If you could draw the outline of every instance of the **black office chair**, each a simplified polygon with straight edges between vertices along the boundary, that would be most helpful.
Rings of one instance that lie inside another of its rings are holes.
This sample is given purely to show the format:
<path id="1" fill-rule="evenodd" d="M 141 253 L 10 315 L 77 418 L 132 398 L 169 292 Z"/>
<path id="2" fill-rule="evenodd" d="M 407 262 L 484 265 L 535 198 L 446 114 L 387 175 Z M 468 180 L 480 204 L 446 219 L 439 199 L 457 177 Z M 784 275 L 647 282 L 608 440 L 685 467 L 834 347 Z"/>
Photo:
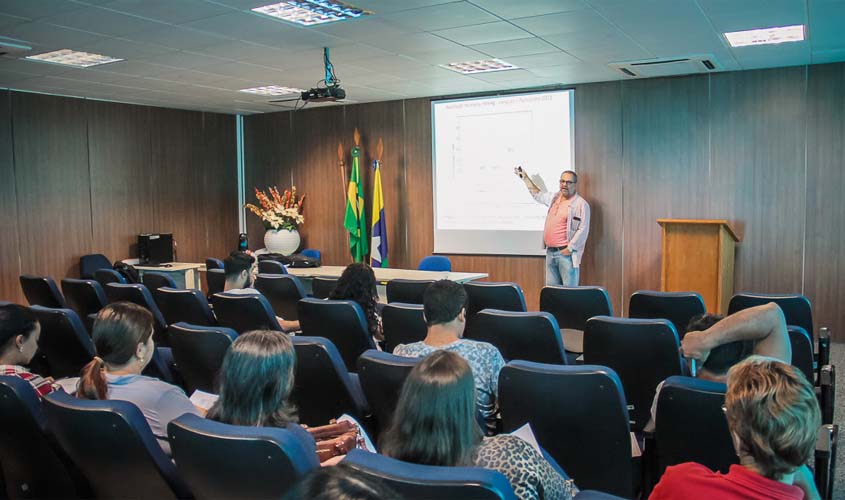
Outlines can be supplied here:
<path id="1" fill-rule="evenodd" d="M 421 280 L 399 279 L 393 279 L 387 282 L 386 288 L 387 302 L 390 303 L 397 302 L 411 304 L 423 304 L 423 295 L 428 286 L 435 280 Z"/>
<path id="2" fill-rule="evenodd" d="M 208 271 L 214 269 L 224 269 L 224 262 L 220 259 L 211 257 L 205 259 L 206 270 Z"/>
<path id="3" fill-rule="evenodd" d="M 67 303 L 69 307 L 76 311 L 88 331 L 91 332 L 93 324 L 91 320 L 91 315 L 94 315 L 108 303 L 108 301 L 102 286 L 96 281 L 92 279 L 74 279 L 66 278 L 61 280 L 61 286 Z"/>
<path id="4" fill-rule="evenodd" d="M 22 290 L 30 305 L 35 305 L 52 308 L 66 308 L 67 306 L 64 298 L 52 278 L 47 276 L 21 275 L 19 278 Z"/>
<path id="5" fill-rule="evenodd" d="M 312 297 L 319 299 L 327 299 L 335 289 L 337 287 L 338 277 L 314 277 L 312 280 Z"/>
<path id="6" fill-rule="evenodd" d="M 258 263 L 258 274 L 272 274 L 283 275 L 288 274 L 286 269 L 284 265 L 276 261 L 268 260 L 260 260 Z"/>
<path id="7" fill-rule="evenodd" d="M 213 421 L 191 414 L 186 414 L 168 424 L 168 434 L 177 469 L 197 498 L 206 498 L 238 500 L 246 498 L 259 499 L 282 498 L 299 479 L 309 472 L 320 467 L 312 439 L 308 433 L 297 424 L 289 424 L 287 428 L 235 426 Z"/>
<path id="8" fill-rule="evenodd" d="M 114 270 L 110 268 L 106 269 L 101 269 L 95 270 L 93 274 L 94 278 L 104 289 L 110 283 L 114 283 L 125 284 L 126 280 L 121 274 Z"/>
<path id="9" fill-rule="evenodd" d="M 375 350 L 368 350 L 359 357 L 357 363 L 358 375 L 363 392 L 372 412 L 376 434 L 375 438 L 379 439 L 381 435 L 389 426 L 404 382 L 410 372 L 420 359 L 398 356 Z"/>
<path id="10" fill-rule="evenodd" d="M 187 392 L 191 393 L 197 389 L 210 393 L 217 393 L 217 377 L 224 358 L 232 343 L 239 335 L 230 328 L 220 327 L 198 326 L 185 323 L 176 323 L 169 326 L 168 333 L 171 343 L 174 360 L 187 387 Z"/>
<path id="11" fill-rule="evenodd" d="M 605 288 L 594 286 L 564 287 L 560 286 L 546 286 L 541 290 L 540 299 L 540 311 L 551 313 L 556 319 L 560 328 L 564 344 L 569 352 L 578 353 L 583 353 L 583 333 L 588 319 L 595 316 L 613 316 L 612 304 Z"/>
<path id="12" fill-rule="evenodd" d="M 154 321 L 154 340 L 158 346 L 169 346 L 170 344 L 166 334 L 167 323 L 151 294 L 147 287 L 142 284 L 130 284 L 110 283 L 103 287 L 110 304 L 121 301 L 127 301 L 143 307 L 152 313 Z"/>
<path id="13" fill-rule="evenodd" d="M 356 368 L 356 361 L 359 355 L 368 349 L 376 349 L 372 336 L 369 332 L 364 314 L 359 304 L 350 300 L 325 300 L 310 298 L 306 298 L 298 301 L 298 308 L 300 325 L 303 335 L 314 337 L 323 337 L 331 341 L 338 349 L 349 372 L 354 372 Z"/>
<path id="14" fill-rule="evenodd" d="M 477 313 L 471 329 L 466 332 L 465 336 L 473 340 L 487 342 L 496 346 L 505 360 L 522 360 L 553 364 L 568 364 L 563 343 L 558 325 L 553 315 L 545 312 L 515 312 L 486 309 Z"/>
<path id="15" fill-rule="evenodd" d="M 688 377 L 672 376 L 666 380 L 658 396 L 655 441 L 659 475 L 663 474 L 667 466 L 688 462 L 696 462 L 726 474 L 730 466 L 739 462 L 722 408 L 725 400 L 726 384 Z"/>
<path id="16" fill-rule="evenodd" d="M 7 498 L 14 499 L 47 498 L 85 498 L 90 494 L 83 479 L 70 473 L 69 463 L 59 450 L 51 441 L 45 431 L 45 421 L 42 410 L 40 398 L 29 382 L 15 376 L 0 376 L 0 459 Z"/>
<path id="17" fill-rule="evenodd" d="M 208 292 L 207 296 L 209 299 L 215 294 L 224 292 L 225 286 L 225 271 L 222 269 L 208 269 L 206 275 Z"/>
<path id="18" fill-rule="evenodd" d="M 112 269 L 112 264 L 106 256 L 102 254 L 91 254 L 80 257 L 80 279 L 94 279 L 94 273 L 100 269 Z"/>
<path id="19" fill-rule="evenodd" d="M 159 272 L 149 271 L 144 271 L 142 278 L 142 282 L 149 290 L 153 292 L 159 288 L 163 287 L 178 288 L 173 278 L 167 274 Z"/>
<path id="20" fill-rule="evenodd" d="M 633 479 L 630 431 L 627 407 L 621 382 L 613 370 L 606 367 L 588 365 L 568 366 L 543 364 L 524 361 L 511 361 L 501 371 L 499 381 L 500 405 L 504 432 L 510 432 L 529 422 L 540 444 L 581 488 L 599 490 L 628 498 L 633 497 Z"/>
<path id="21" fill-rule="evenodd" d="M 42 399 L 49 429 L 63 449 L 87 478 L 97 498 L 150 498 L 165 499 L 192 498 L 191 493 L 178 475 L 175 466 L 162 450 L 140 410 L 132 403 L 116 400 L 92 400 L 78 399 L 61 391 L 56 391 Z"/>
<path id="22" fill-rule="evenodd" d="M 233 329 L 240 334 L 253 330 L 268 330 L 283 331 L 269 303 L 265 297 L 259 294 L 244 295 L 224 293 L 216 293 L 212 298 L 212 302 L 219 325 Z"/>
<path id="23" fill-rule="evenodd" d="M 33 305 L 31 309 L 41 325 L 41 332 L 38 343 L 39 351 L 45 355 L 51 376 L 55 378 L 72 377 L 79 376 L 81 369 L 92 360 L 96 353 L 91 339 L 77 314 L 71 309 L 52 309 Z"/>
<path id="24" fill-rule="evenodd" d="M 385 351 L 392 353 L 396 346 L 421 341 L 427 336 L 427 327 L 424 316 L 422 304 L 410 304 L 395 302 L 384 305 L 382 312 L 382 328 L 385 339 Z"/>
<path id="25" fill-rule="evenodd" d="M 500 472 L 476 467 L 456 467 L 421 465 L 404 462 L 382 455 L 355 449 L 351 451 L 342 462 L 367 477 L 385 484 L 398 494 L 399 498 L 413 500 L 448 499 L 485 500 L 515 500 L 516 497 L 509 482 Z"/>
<path id="26" fill-rule="evenodd" d="M 167 324 L 172 324 L 182 322 L 202 326 L 215 326 L 217 321 L 204 294 L 200 290 L 192 289 L 181 289 L 162 287 L 153 291 L 154 298 Z"/>
<path id="27" fill-rule="evenodd" d="M 527 309 L 523 292 L 520 286 L 515 283 L 507 282 L 468 282 L 463 284 L 465 290 L 468 296 L 468 302 L 467 311 L 468 319 L 472 317 L 477 313 L 484 309 L 494 309 L 506 311 L 525 312 Z"/>
<path id="28" fill-rule="evenodd" d="M 295 336 L 292 340 L 296 352 L 295 383 L 291 398 L 298 411 L 299 422 L 311 426 L 323 425 L 345 413 L 350 414 L 360 421 L 364 420 L 369 414 L 368 406 L 357 378 L 349 374 L 337 349 L 330 340 L 319 337 Z"/>
<path id="29" fill-rule="evenodd" d="M 793 325 L 788 325 L 788 332 L 791 346 L 792 356 L 792 365 L 800 369 L 810 383 L 814 383 L 815 373 L 813 366 L 813 347 L 811 338 L 807 331 L 802 327 Z"/>
<path id="30" fill-rule="evenodd" d="M 632 294 L 629 301 L 628 316 L 632 318 L 653 319 L 666 319 L 673 323 L 681 340 L 685 334 L 688 324 L 692 318 L 706 313 L 706 308 L 702 296 L 696 292 L 664 292 L 640 290 Z"/>
<path id="31" fill-rule="evenodd" d="M 298 314 L 297 305 L 299 301 L 307 296 L 298 278 L 291 275 L 267 274 L 259 274 L 255 281 L 254 287 L 262 293 L 268 300 L 276 315 L 290 321 L 298 320 Z"/>
<path id="32" fill-rule="evenodd" d="M 611 367 L 621 380 L 629 410 L 631 430 L 638 432 L 642 430 L 650 418 L 650 411 L 657 385 L 668 377 L 682 374 L 682 364 L 677 333 L 672 323 L 664 319 L 636 319 L 599 316 L 587 321 L 584 338 L 584 363 Z"/>

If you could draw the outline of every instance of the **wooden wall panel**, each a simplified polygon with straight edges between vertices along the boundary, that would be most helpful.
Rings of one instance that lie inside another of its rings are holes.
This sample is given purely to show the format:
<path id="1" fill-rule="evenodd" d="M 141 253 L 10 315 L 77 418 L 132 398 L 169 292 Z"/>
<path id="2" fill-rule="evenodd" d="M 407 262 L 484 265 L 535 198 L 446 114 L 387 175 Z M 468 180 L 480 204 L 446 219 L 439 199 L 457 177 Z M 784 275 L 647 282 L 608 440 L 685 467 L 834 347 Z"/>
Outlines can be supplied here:
<path id="1" fill-rule="evenodd" d="M 726 218 L 734 221 L 743 239 L 737 250 L 735 273 L 735 291 L 777 292 L 801 292 L 805 197 L 805 71 L 804 66 L 766 70 L 715 74 L 711 78 L 712 123 L 711 128 L 711 181 L 708 194 L 702 195 L 710 200 L 709 218 Z"/>
<path id="2" fill-rule="evenodd" d="M 708 79 L 705 75 L 667 79 L 630 81 L 623 84 L 624 184 L 624 284 L 623 300 L 626 308 L 628 297 L 638 289 L 658 290 L 660 286 L 661 234 L 656 218 L 703 218 L 706 202 L 706 191 L 708 168 Z"/>
<path id="3" fill-rule="evenodd" d="M 91 246 L 93 253 L 102 253 L 112 260 L 137 257 L 137 234 L 149 230 L 154 216 L 153 208 L 157 190 L 149 170 L 151 164 L 150 121 L 151 108 L 139 106 L 93 101 L 88 101 L 89 131 L 89 160 L 91 176 L 91 193 L 93 237 Z"/>
<path id="4" fill-rule="evenodd" d="M 56 278 L 78 275 L 78 257 L 91 251 L 92 227 L 86 113 L 85 101 L 45 95 L 13 92 L 12 97 L 12 114 L 14 137 L 15 180 L 17 189 L 21 272 L 50 275 Z"/>
<path id="5" fill-rule="evenodd" d="M 197 219 L 204 230 L 205 248 L 195 255 L 196 262 L 203 262 L 206 257 L 227 255 L 231 251 L 237 248 L 239 220 L 237 168 L 237 151 L 235 129 L 235 117 L 231 115 L 202 113 L 202 163 L 197 167 L 202 177 L 202 190 L 193 194 L 199 199 Z"/>
<path id="6" fill-rule="evenodd" d="M 405 194 L 404 198 L 406 227 L 405 232 L 407 242 L 408 256 L 407 260 L 409 268 L 416 268 L 422 258 L 431 254 L 433 247 L 433 194 L 432 165 L 431 101 L 427 98 L 405 100 L 405 133 L 404 152 L 406 168 L 405 173 Z M 457 263 L 453 263 L 455 270 L 459 270 Z M 471 266 L 462 269 L 473 269 Z"/>
<path id="7" fill-rule="evenodd" d="M 814 306 L 814 319 L 816 326 L 831 326 L 838 340 L 845 340 L 845 308 L 841 307 L 845 299 L 845 259 L 845 233 L 842 229 L 845 218 L 845 142 L 845 115 L 845 64 L 817 65 L 809 67 L 807 153 L 806 245 L 804 264 L 805 271 L 804 292 L 811 300 Z"/>
<path id="8" fill-rule="evenodd" d="M 623 295 L 623 203 L 622 82 L 613 82 L 581 87 L 575 92 L 575 140 L 576 168 L 579 173 L 579 191 L 589 202 L 591 209 L 591 226 L 580 274 L 580 282 L 585 285 L 598 285 L 606 288 L 611 298 L 615 312 L 621 313 L 623 305 L 627 300 Z M 541 275 L 540 286 L 545 281 Z"/>
<path id="9" fill-rule="evenodd" d="M 11 103 L 11 96 L 9 91 L 3 89 L 0 93 L 0 181 L 0 227 L 0 283 L 0 300 L 7 300 L 15 302 L 21 302 L 25 300 L 21 291 L 18 278 L 21 273 L 19 251 L 19 238 L 16 187 L 13 155 Z"/>

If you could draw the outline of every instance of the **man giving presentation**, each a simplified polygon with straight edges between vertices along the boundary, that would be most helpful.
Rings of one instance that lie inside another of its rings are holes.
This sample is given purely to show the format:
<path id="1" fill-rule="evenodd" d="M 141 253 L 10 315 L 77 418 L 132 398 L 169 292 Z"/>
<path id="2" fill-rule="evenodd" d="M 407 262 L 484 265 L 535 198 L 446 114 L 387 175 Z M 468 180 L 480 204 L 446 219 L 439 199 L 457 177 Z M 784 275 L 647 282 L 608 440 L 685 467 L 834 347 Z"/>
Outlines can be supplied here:
<path id="1" fill-rule="evenodd" d="M 553 193 L 541 190 L 520 166 L 513 171 L 521 178 L 536 201 L 549 207 L 544 228 L 544 244 L 546 248 L 546 285 L 578 286 L 579 280 L 579 268 L 588 234 L 590 221 L 590 208 L 586 200 L 577 194 L 577 174 L 571 170 L 565 170 L 561 175 L 559 181 L 559 192 Z"/>

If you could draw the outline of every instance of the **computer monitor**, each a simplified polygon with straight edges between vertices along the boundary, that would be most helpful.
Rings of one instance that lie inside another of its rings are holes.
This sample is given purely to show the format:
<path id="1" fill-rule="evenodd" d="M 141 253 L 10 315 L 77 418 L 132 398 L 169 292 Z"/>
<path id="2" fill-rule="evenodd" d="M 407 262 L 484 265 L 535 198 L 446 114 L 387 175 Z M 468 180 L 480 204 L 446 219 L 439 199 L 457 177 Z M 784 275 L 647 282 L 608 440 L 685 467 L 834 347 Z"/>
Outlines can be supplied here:
<path id="1" fill-rule="evenodd" d="M 138 235 L 138 245 L 139 261 L 140 265 L 150 265 L 154 266 L 174 261 L 172 233 L 155 234 L 145 233 Z"/>

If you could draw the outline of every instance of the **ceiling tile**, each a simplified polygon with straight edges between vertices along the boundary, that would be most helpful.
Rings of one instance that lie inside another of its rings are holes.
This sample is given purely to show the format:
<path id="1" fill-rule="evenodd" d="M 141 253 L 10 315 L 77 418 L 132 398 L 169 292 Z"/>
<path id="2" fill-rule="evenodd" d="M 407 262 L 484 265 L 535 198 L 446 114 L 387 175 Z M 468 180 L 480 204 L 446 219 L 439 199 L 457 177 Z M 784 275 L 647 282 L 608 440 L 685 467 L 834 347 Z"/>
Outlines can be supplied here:
<path id="1" fill-rule="evenodd" d="M 173 26 L 146 32 L 134 33 L 125 37 L 132 40 L 148 43 L 152 43 L 182 50 L 192 50 L 214 45 L 218 45 L 227 41 L 225 37 L 215 35 L 181 26 Z"/>
<path id="2" fill-rule="evenodd" d="M 87 7 L 86 5 L 71 2 L 64 0 L 4 0 L 0 5 L 0 13 L 27 18 L 33 20 L 63 12 L 67 12 Z"/>
<path id="3" fill-rule="evenodd" d="M 213 3 L 199 0 L 107 0 L 101 6 L 116 11 L 131 14 L 171 24 L 179 24 L 231 12 L 230 8 Z"/>
<path id="4" fill-rule="evenodd" d="M 506 61 L 521 68 L 528 69 L 538 68 L 550 66 L 560 66 L 570 64 L 578 64 L 582 62 L 575 57 L 564 52 L 560 51 L 555 53 L 539 54 L 524 56 L 511 57 Z"/>
<path id="5" fill-rule="evenodd" d="M 546 53 L 551 52 L 558 52 L 558 48 L 539 38 L 535 37 L 521 39 L 473 45 L 470 47 L 495 58 L 502 58 Z"/>
<path id="6" fill-rule="evenodd" d="M 118 13 L 97 7 L 90 7 L 62 13 L 40 19 L 40 22 L 111 36 L 121 37 L 133 33 L 155 30 L 167 26 L 158 22 L 145 20 L 141 18 Z"/>
<path id="7" fill-rule="evenodd" d="M 106 55 L 117 58 L 126 59 L 138 59 L 167 54 L 175 51 L 174 49 L 160 45 L 150 44 L 119 38 L 106 38 L 104 40 L 90 44 L 81 45 L 75 48 L 83 51 Z"/>
<path id="8" fill-rule="evenodd" d="M 523 0 L 519 1 L 507 0 L 472 0 L 473 3 L 496 15 L 506 19 L 513 19 L 576 10 L 589 9 L 583 0 Z"/>
<path id="9" fill-rule="evenodd" d="M 60 27 L 38 22 L 31 22 L 3 28 L 3 36 L 20 40 L 33 47 L 34 51 L 42 52 L 46 50 L 55 50 L 63 48 L 72 48 L 105 40 L 104 36 L 74 29 Z"/>
<path id="10" fill-rule="evenodd" d="M 499 18 L 467 2 L 463 1 L 411 10 L 383 16 L 386 21 L 393 25 L 403 27 L 417 31 L 432 31 L 499 21 Z"/>
<path id="11" fill-rule="evenodd" d="M 698 0 L 698 3 L 705 14 L 719 33 L 777 26 L 781 26 L 806 23 L 806 3 L 792 0 L 745 0 L 738 2 L 731 0 Z"/>
<path id="12" fill-rule="evenodd" d="M 341 38 L 360 42 L 375 41 L 387 38 L 396 38 L 406 34 L 414 30 L 405 27 L 394 25 L 381 18 L 373 17 L 375 18 L 365 18 L 314 26 L 313 30 Z"/>
<path id="13" fill-rule="evenodd" d="M 395 54 L 412 54 L 418 52 L 425 52 L 443 49 L 453 48 L 456 44 L 439 36 L 429 33 L 415 33 L 393 37 L 389 37 L 382 39 L 368 42 L 369 45 L 388 51 Z"/>
<path id="14" fill-rule="evenodd" d="M 533 34 L 539 36 L 553 35 L 576 32 L 607 32 L 614 31 L 613 27 L 593 10 L 584 10 L 517 19 L 512 21 L 516 25 Z"/>
<path id="15" fill-rule="evenodd" d="M 27 18 L 10 15 L 0 14 L 0 29 L 7 27 L 25 23 L 31 21 Z"/>
<path id="16" fill-rule="evenodd" d="M 418 53 L 411 55 L 415 59 L 433 65 L 438 65 L 456 62 L 476 61 L 488 58 L 484 53 L 462 46 L 457 45 L 451 49 L 444 49 L 430 52 Z"/>
<path id="17" fill-rule="evenodd" d="M 497 22 L 438 31 L 434 33 L 442 37 L 464 45 L 471 45 L 518 39 L 531 37 L 531 34 L 507 22 L 502 21 Z"/>

